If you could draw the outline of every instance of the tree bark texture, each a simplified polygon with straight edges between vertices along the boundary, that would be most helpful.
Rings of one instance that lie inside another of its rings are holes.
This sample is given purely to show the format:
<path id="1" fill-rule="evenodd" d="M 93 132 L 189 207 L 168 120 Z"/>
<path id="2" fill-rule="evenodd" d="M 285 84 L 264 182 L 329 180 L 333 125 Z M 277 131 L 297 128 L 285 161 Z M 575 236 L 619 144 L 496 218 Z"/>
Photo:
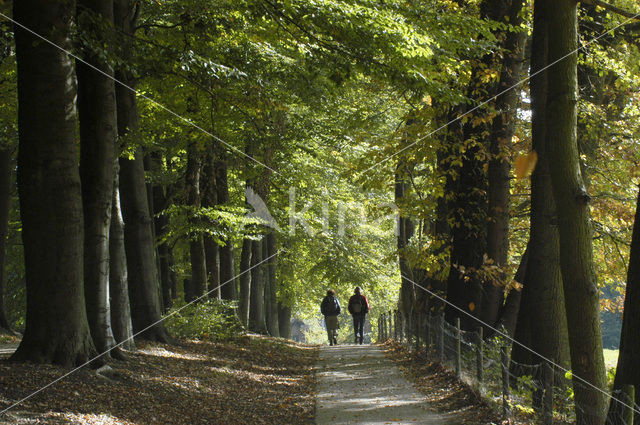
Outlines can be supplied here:
<path id="1" fill-rule="evenodd" d="M 219 248 L 219 277 L 221 286 L 221 298 L 227 300 L 238 300 L 238 289 L 235 274 L 234 254 L 232 242 L 227 239 L 226 243 Z M 216 190 L 218 204 L 223 205 L 229 203 L 228 172 L 228 167 L 223 149 L 217 151 L 215 166 Z"/>
<path id="2" fill-rule="evenodd" d="M 250 270 L 252 259 L 252 241 L 249 239 L 244 239 L 242 247 L 240 265 L 240 274 L 239 278 L 240 284 L 239 312 L 242 325 L 248 328 L 249 324 L 249 313 L 251 294 L 251 285 L 252 275 Z"/>
<path id="3" fill-rule="evenodd" d="M 260 334 L 267 334 L 264 298 L 264 263 L 260 264 L 263 260 L 263 245 L 262 240 L 252 241 L 251 248 L 251 284 L 250 295 L 249 318 L 249 329 Z"/>
<path id="4" fill-rule="evenodd" d="M 54 45 L 42 41 L 20 27 L 15 25 L 15 39 L 18 74 L 18 112 L 19 146 L 17 178 L 21 212 L 27 295 L 26 329 L 20 345 L 12 359 L 61 364 L 65 366 L 79 365 L 93 357 L 96 352 L 90 333 L 86 314 L 83 279 L 83 256 L 84 228 L 81 187 L 76 140 L 76 88 L 74 59 Z M 46 0 L 23 0 L 14 3 L 13 17 L 19 22 L 64 49 L 73 50 L 71 36 L 75 9 L 75 1 L 53 2 Z"/>
<path id="5" fill-rule="evenodd" d="M 266 250 L 265 255 L 269 260 L 265 263 L 266 271 L 265 276 L 268 283 L 268 297 L 269 302 L 266 306 L 268 313 L 267 328 L 270 335 L 276 337 L 280 336 L 278 320 L 279 319 L 278 312 L 277 287 L 276 276 L 277 259 L 276 252 L 276 233 L 270 232 L 265 237 L 265 246 Z M 267 292 L 265 289 L 265 296 Z"/>
<path id="6" fill-rule="evenodd" d="M 220 269 L 219 246 L 209 234 L 203 234 L 204 242 L 208 286 L 208 290 L 212 292 L 208 295 L 213 298 L 221 299 L 220 276 Z M 218 202 L 216 183 L 214 146 L 213 143 L 207 147 L 201 181 L 201 203 L 203 207 L 211 208 L 216 206 Z M 209 223 L 211 226 L 216 225 L 213 223 Z"/>
<path id="7" fill-rule="evenodd" d="M 537 153 L 538 161 L 531 178 L 531 203 L 530 224 L 529 261 L 525 280 L 528 286 L 529 305 L 531 309 L 528 313 L 531 329 L 531 346 L 533 350 L 567 368 L 570 366 L 569 355 L 568 332 L 560 265 L 560 252 L 556 208 L 553 194 L 549 164 L 549 155 L 546 148 L 546 124 L 547 72 L 538 72 L 547 65 L 548 44 L 547 19 L 553 9 L 549 7 L 549 0 L 538 0 L 534 11 L 534 29 L 532 41 L 531 74 L 535 76 L 531 77 L 532 127 L 532 149 Z M 534 363 L 538 363 L 541 359 L 533 359 Z"/>
<path id="8" fill-rule="evenodd" d="M 563 58 L 548 71 L 547 124 L 547 147 L 554 196 L 557 208 L 560 246 L 560 260 L 568 325 L 577 420 L 578 425 L 603 424 L 606 412 L 606 396 L 597 389 L 604 390 L 606 385 L 599 312 L 599 297 L 593 261 L 592 240 L 588 203 L 590 198 L 583 184 L 580 169 L 576 130 L 577 120 L 577 2 L 573 0 L 558 0 L 553 3 L 553 12 L 548 15 L 549 64 Z M 596 387 L 591 387 L 577 380 L 576 375 Z"/>
<path id="9" fill-rule="evenodd" d="M 623 316 L 618 360 L 614 385 L 614 396 L 620 398 L 625 391 L 627 386 L 634 386 L 636 395 L 640 389 L 640 370 L 638 366 L 640 362 L 640 341 L 638 337 L 640 329 L 640 191 L 637 201 L 627 277 Z M 629 422 L 623 422 L 625 416 L 629 416 L 628 408 L 613 398 L 610 403 L 608 418 L 612 425 L 625 424 Z M 621 400 L 629 404 L 630 400 Z"/>
<path id="10" fill-rule="evenodd" d="M 120 192 L 125 228 L 125 247 L 127 259 L 128 277 L 133 329 L 136 334 L 140 332 L 145 339 L 169 342 L 170 338 L 161 321 L 161 304 L 152 225 L 149 209 L 145 179 L 142 148 L 137 148 L 133 159 L 120 158 Z M 120 84 L 116 84 L 117 119 L 119 137 L 123 137 L 129 133 L 138 131 L 139 116 L 136 93 Z M 133 34 L 139 4 L 131 0 L 114 0 L 114 19 L 117 28 L 127 34 Z M 131 87 L 135 88 L 135 78 L 126 70 L 116 70 L 116 78 Z"/>
<path id="11" fill-rule="evenodd" d="M 498 36 L 504 49 L 504 57 L 501 64 L 500 79 L 495 93 L 505 93 L 495 99 L 496 115 L 493 119 L 489 143 L 490 160 L 488 167 L 488 212 L 487 235 L 487 256 L 499 267 L 508 266 L 510 205 L 510 153 L 511 141 L 515 132 L 520 95 L 520 90 L 508 90 L 521 80 L 526 32 L 517 30 L 501 30 Z M 504 286 L 485 281 L 483 298 L 479 319 L 492 326 L 498 321 L 504 300 Z M 523 0 L 509 0 L 503 2 L 504 11 L 498 20 L 518 28 L 522 23 Z M 501 277 L 506 280 L 506 273 Z"/>
<path id="12" fill-rule="evenodd" d="M 90 66 L 80 61 L 77 62 L 79 127 L 80 131 L 80 174 L 81 178 L 85 236 L 84 249 L 84 280 L 87 314 L 94 343 L 99 352 L 110 350 L 115 344 L 111 324 L 109 298 L 109 236 L 114 178 L 114 165 L 117 133 L 115 89 L 113 78 L 113 70 L 107 62 L 100 58 L 100 54 L 85 47 L 82 52 L 83 58 Z M 98 18 L 108 25 L 113 25 L 113 0 L 78 0 L 78 24 L 80 29 L 88 38 L 97 43 L 103 42 L 97 30 L 90 21 Z"/>
<path id="13" fill-rule="evenodd" d="M 283 338 L 291 339 L 291 308 L 279 302 L 278 303 L 278 314 L 279 336 Z"/>
<path id="14" fill-rule="evenodd" d="M 207 278 L 206 261 L 203 238 L 201 232 L 192 230 L 190 237 L 191 278 L 190 280 L 191 290 L 189 294 L 185 290 L 185 300 L 189 302 L 205 294 L 207 286 Z M 185 189 L 187 197 L 187 204 L 193 209 L 191 213 L 195 216 L 190 219 L 191 226 L 199 226 L 199 219 L 194 218 L 199 210 L 201 205 L 200 182 L 202 165 L 201 162 L 199 149 L 194 143 L 190 143 L 187 149 L 187 166 L 185 184 Z"/>
<path id="15" fill-rule="evenodd" d="M 8 230 L 9 215 L 11 203 L 11 195 L 13 168 L 12 152 L 5 147 L 0 147 L 0 334 L 3 333 L 13 334 L 10 323 L 5 312 L 4 295 L 5 282 L 6 278 L 5 273 L 6 245 Z"/>
<path id="16" fill-rule="evenodd" d="M 109 284 L 111 315 L 111 323 L 114 337 L 117 343 L 122 343 L 120 347 L 130 350 L 135 350 L 135 343 L 133 337 L 133 333 L 129 295 L 126 257 L 124 239 L 124 221 L 121 208 L 119 190 L 119 167 L 116 161 L 115 170 L 112 203 L 112 216 L 110 226 L 110 236 L 109 240 L 110 262 Z"/>

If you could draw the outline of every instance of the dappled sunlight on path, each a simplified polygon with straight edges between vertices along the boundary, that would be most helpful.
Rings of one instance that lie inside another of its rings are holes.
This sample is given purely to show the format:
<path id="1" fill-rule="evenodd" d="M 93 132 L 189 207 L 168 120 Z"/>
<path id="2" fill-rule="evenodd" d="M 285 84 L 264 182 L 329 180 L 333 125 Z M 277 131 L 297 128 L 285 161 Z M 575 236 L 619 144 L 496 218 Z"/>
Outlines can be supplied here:
<path id="1" fill-rule="evenodd" d="M 453 416 L 433 413 L 422 396 L 384 354 L 379 347 L 372 345 L 342 345 L 333 347 L 327 346 L 321 347 L 317 368 L 318 391 L 316 405 L 316 424 L 321 425 L 362 424 L 413 424 L 442 425 L 456 423 Z"/>

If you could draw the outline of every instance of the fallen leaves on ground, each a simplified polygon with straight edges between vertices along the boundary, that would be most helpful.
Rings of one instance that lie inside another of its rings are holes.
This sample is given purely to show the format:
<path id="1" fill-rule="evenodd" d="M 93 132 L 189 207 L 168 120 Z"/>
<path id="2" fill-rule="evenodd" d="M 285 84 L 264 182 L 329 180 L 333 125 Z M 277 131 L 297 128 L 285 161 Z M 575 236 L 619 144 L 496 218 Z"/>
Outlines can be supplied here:
<path id="1" fill-rule="evenodd" d="M 98 424 L 313 424 L 314 396 L 313 367 L 317 358 L 317 348 L 288 341 L 257 336 L 243 336 L 228 342 L 184 341 L 178 345 L 138 342 L 138 352 L 128 352 L 128 361 L 111 361 L 110 365 L 114 370 L 113 379 L 107 379 L 88 369 L 81 369 L 58 382 L 0 416 L 0 423 Z M 0 411 L 70 371 L 56 366 L 8 362 L 0 360 Z"/>
<path id="2" fill-rule="evenodd" d="M 423 350 L 419 352 L 411 351 L 404 346 L 394 341 L 382 345 L 386 355 L 393 360 L 396 364 L 414 384 L 419 391 L 425 395 L 428 402 L 436 413 L 455 413 L 456 423 L 463 424 L 490 425 L 510 423 L 501 420 L 499 415 L 475 392 L 465 384 L 457 379 L 454 373 L 446 369 L 442 365 L 427 358 Z"/>

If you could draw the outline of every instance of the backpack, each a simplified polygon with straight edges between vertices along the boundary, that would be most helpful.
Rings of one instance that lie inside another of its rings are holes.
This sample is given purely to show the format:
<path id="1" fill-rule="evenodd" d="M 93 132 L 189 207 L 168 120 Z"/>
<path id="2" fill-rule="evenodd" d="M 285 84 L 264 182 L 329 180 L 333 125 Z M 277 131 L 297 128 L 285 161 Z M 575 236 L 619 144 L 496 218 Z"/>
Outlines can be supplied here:
<path id="1" fill-rule="evenodd" d="M 329 315 L 337 315 L 338 313 L 338 305 L 336 297 L 330 296 L 326 296 L 323 301 L 321 307 L 322 314 L 326 316 Z"/>
<path id="2" fill-rule="evenodd" d="M 362 301 L 362 299 L 359 295 L 358 297 L 354 299 L 351 305 L 353 313 L 361 313 L 363 308 Z"/>

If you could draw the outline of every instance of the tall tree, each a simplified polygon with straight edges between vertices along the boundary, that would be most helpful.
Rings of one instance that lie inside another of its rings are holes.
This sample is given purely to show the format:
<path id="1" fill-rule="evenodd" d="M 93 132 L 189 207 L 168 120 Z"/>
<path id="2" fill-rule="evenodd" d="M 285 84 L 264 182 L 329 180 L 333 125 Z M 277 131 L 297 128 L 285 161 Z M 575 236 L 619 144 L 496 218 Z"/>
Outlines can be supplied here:
<path id="1" fill-rule="evenodd" d="M 252 275 L 250 270 L 252 261 L 252 247 L 253 243 L 250 239 L 246 238 L 243 241 L 241 253 L 239 278 L 240 284 L 239 310 L 240 320 L 241 324 L 247 329 L 249 326 L 249 314 L 251 299 L 251 285 Z"/>
<path id="2" fill-rule="evenodd" d="M 25 0 L 14 2 L 14 19 L 21 24 L 14 26 L 18 69 L 19 137 L 18 172 L 17 176 L 23 236 L 27 293 L 26 329 L 20 345 L 11 358 L 39 362 L 51 362 L 68 366 L 81 364 L 97 354 L 88 327 L 84 296 L 83 257 L 84 230 L 80 176 L 77 163 L 76 126 L 77 120 L 75 103 L 76 89 L 74 59 L 61 49 L 73 50 L 71 36 L 76 5 L 74 1 Z M 23 25 L 51 42 L 44 42 L 20 25 Z"/>
<path id="3" fill-rule="evenodd" d="M 120 191 L 125 228 L 125 245 L 133 328 L 135 333 L 142 332 L 141 336 L 148 339 L 168 342 L 170 338 L 160 319 L 162 306 L 159 294 L 159 284 L 155 256 L 155 248 L 144 173 L 142 149 L 137 147 L 133 159 L 120 158 Z M 135 87 L 135 77 L 127 69 L 117 69 L 115 78 L 129 87 L 116 83 L 118 134 L 121 138 L 129 134 L 136 134 L 139 127 L 139 116 L 136 93 L 130 89 Z M 117 28 L 126 34 L 133 34 L 138 14 L 139 3 L 131 0 L 114 0 L 114 20 Z M 125 47 L 125 55 L 130 54 Z"/>
<path id="4" fill-rule="evenodd" d="M 6 243 L 11 202 L 11 192 L 13 171 L 12 151 L 6 146 L 0 146 L 0 333 L 13 333 L 10 322 L 6 316 L 4 298 L 5 276 Z"/>
<path id="5" fill-rule="evenodd" d="M 526 34 L 522 26 L 524 0 L 504 0 L 496 3 L 501 10 L 497 13 L 501 22 L 509 25 L 507 30 L 502 30 L 497 34 L 502 48 L 502 57 L 500 75 L 496 88 L 496 93 L 505 93 L 496 98 L 494 106 L 497 115 L 493 119 L 489 141 L 488 194 L 487 255 L 498 268 L 508 266 L 510 205 L 510 153 L 511 141 L 515 132 L 517 120 L 517 112 L 520 100 L 520 92 L 511 88 L 521 80 Z M 504 285 L 500 282 L 485 282 L 479 319 L 493 326 L 498 321 L 504 301 Z M 506 280 L 506 273 L 503 272 L 500 277 L 502 281 Z"/>
<path id="6" fill-rule="evenodd" d="M 270 335 L 276 337 L 280 336 L 278 309 L 277 291 L 276 272 L 277 268 L 276 243 L 276 233 L 270 232 L 265 236 L 264 247 L 264 253 L 267 260 L 265 264 L 265 280 L 266 284 L 265 293 L 265 303 L 267 323 L 267 328 Z"/>
<path id="7" fill-rule="evenodd" d="M 185 300 L 188 302 L 200 297 L 205 293 L 207 286 L 207 275 L 206 262 L 203 238 L 200 231 L 196 229 L 190 237 L 189 245 L 190 249 L 191 277 L 189 281 L 189 288 L 185 288 Z M 190 143 L 187 149 L 187 167 L 185 181 L 186 200 L 188 205 L 192 208 L 191 216 L 195 217 L 199 212 L 201 205 L 200 181 L 202 172 L 201 155 L 198 146 L 194 143 Z M 193 217 L 190 221 L 192 226 L 197 226 L 200 220 Z"/>
<path id="8" fill-rule="evenodd" d="M 113 27 L 113 0 L 78 0 L 78 26 L 89 42 L 82 48 L 83 61 L 77 61 L 78 97 L 78 111 L 80 123 L 80 170 L 85 233 L 84 256 L 84 282 L 87 313 L 92 336 L 97 349 L 101 352 L 109 351 L 115 344 L 111 324 L 109 300 L 109 235 L 114 178 L 114 164 L 117 132 L 115 91 L 112 68 L 106 61 L 102 52 L 96 50 L 96 45 L 104 45 L 105 28 Z M 117 349 L 109 354 L 117 355 Z"/>
<path id="9" fill-rule="evenodd" d="M 219 277 L 221 288 L 221 298 L 227 300 L 238 300 L 238 286 L 235 275 L 235 269 L 233 244 L 231 240 L 227 239 L 223 245 L 219 247 Z M 225 151 L 218 143 L 214 152 L 216 156 L 214 164 L 215 172 L 217 203 L 220 205 L 226 205 L 230 202 L 228 178 L 228 165 Z M 243 246 L 243 256 L 244 254 L 244 244 Z"/>
<path id="10" fill-rule="evenodd" d="M 636 394 L 640 394 L 640 371 L 638 367 L 640 360 L 640 342 L 638 338 L 638 331 L 640 327 L 640 193 L 639 190 L 636 208 L 627 276 L 623 315 L 623 320 L 621 332 L 619 354 L 614 383 L 613 392 L 607 417 L 607 424 L 616 425 L 626 425 L 640 420 L 639 414 L 633 412 L 620 401 L 631 406 L 638 406 L 634 403 Z"/>
<path id="11" fill-rule="evenodd" d="M 262 240 L 256 240 L 251 242 L 251 283 L 250 294 L 249 317 L 249 330 L 263 334 L 267 334 L 264 295 L 265 286 L 264 281 L 263 246 Z"/>
<path id="12" fill-rule="evenodd" d="M 573 0 L 557 0 L 553 6 L 553 13 L 548 14 L 548 63 L 556 62 L 547 74 L 548 84 L 546 110 L 547 148 L 554 196 L 557 208 L 560 249 L 560 261 L 568 326 L 577 420 L 578 425 L 596 424 L 600 425 L 604 422 L 606 411 L 606 398 L 603 392 L 605 385 L 605 374 L 599 313 L 599 296 L 593 260 L 592 241 L 589 213 L 589 195 L 584 186 L 580 169 L 576 130 L 577 122 L 577 2 Z M 575 378 L 576 376 L 586 381 L 588 385 Z"/>
<path id="13" fill-rule="evenodd" d="M 109 247 L 110 261 L 109 286 L 112 330 L 116 341 L 123 348 L 132 350 L 136 348 L 134 343 L 128 285 L 127 264 L 124 237 L 124 221 L 121 208 L 119 189 L 119 167 L 117 159 L 115 165 L 112 205 L 112 216 L 110 227 Z"/>
<path id="14" fill-rule="evenodd" d="M 532 148 L 537 154 L 537 165 L 531 177 L 531 199 L 529 257 L 525 279 L 528 311 L 523 312 L 528 315 L 531 339 L 531 348 L 545 357 L 553 360 L 564 367 L 569 367 L 568 336 L 559 254 L 559 246 L 556 209 L 551 183 L 548 153 L 546 147 L 546 126 L 547 72 L 543 68 L 547 66 L 548 40 L 549 34 L 547 28 L 548 15 L 552 10 L 549 0 L 537 0 L 534 13 L 534 31 L 532 37 L 531 72 L 532 76 L 530 85 L 532 108 Z M 533 359 L 533 363 L 539 363 L 539 359 Z"/>

